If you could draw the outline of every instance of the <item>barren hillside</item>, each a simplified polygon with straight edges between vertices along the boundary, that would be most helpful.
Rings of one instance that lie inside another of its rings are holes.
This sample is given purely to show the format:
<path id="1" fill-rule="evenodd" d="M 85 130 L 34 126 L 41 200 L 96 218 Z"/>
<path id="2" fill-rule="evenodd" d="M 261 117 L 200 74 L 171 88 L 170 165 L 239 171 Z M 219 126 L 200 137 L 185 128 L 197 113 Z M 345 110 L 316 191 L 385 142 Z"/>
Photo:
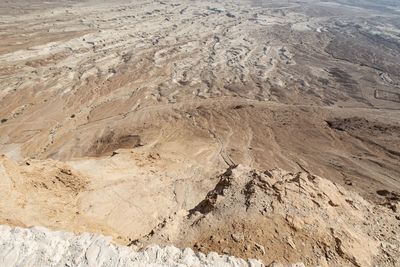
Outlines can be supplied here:
<path id="1" fill-rule="evenodd" d="M 120 244 L 167 244 L 246 257 L 259 257 L 267 264 L 275 259 L 287 263 L 301 261 L 308 265 L 397 266 L 399 233 L 400 157 L 400 4 L 393 0 L 371 1 L 312 0 L 296 1 L 207 1 L 90 0 L 28 1 L 17 0 L 0 2 L 0 223 L 15 226 L 43 226 L 53 229 L 110 235 Z M 281 169 L 274 179 L 290 191 L 297 183 L 297 172 L 309 187 L 299 189 L 298 195 L 279 194 L 254 177 L 276 168 Z M 219 206 L 221 192 L 216 192 L 222 173 L 238 168 L 242 171 L 236 185 L 228 185 L 230 199 Z M 243 243 L 228 238 L 237 227 L 243 228 L 248 242 L 276 242 L 261 246 L 273 253 L 264 254 L 252 248 L 243 250 Z M 300 231 L 292 227 L 285 214 L 312 219 L 313 228 Z M 341 248 L 339 234 L 351 235 L 351 249 Z M 210 208 L 202 206 L 210 195 L 218 194 Z M 338 191 L 329 204 L 324 197 L 333 188 Z M 220 234 L 219 239 L 207 240 L 209 230 Z M 303 175 L 321 178 L 323 182 L 315 184 Z M 262 206 L 274 202 L 277 209 Z M 369 244 L 364 252 L 359 244 Z M 363 203 L 354 208 L 350 202 Z M 350 224 L 334 222 L 338 218 Z M 260 223 L 274 227 L 257 227 Z M 254 195 L 261 188 L 267 191 Z M 377 223 L 383 217 L 384 225 Z"/>

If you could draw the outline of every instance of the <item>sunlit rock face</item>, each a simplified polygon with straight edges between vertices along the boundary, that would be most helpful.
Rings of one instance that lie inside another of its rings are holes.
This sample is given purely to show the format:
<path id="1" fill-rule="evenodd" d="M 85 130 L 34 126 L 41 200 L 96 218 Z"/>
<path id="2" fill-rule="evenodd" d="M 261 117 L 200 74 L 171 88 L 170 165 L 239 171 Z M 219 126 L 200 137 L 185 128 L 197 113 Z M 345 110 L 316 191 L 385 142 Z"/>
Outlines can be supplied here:
<path id="1" fill-rule="evenodd" d="M 213 1 L 79 0 L 14 0 L 0 2 L 0 224 L 23 227 L 39 226 L 78 233 L 88 232 L 113 237 L 113 242 L 123 245 L 134 244 L 139 247 L 166 244 L 207 253 L 213 251 L 242 258 L 257 258 L 268 264 L 275 260 L 284 263 L 302 262 L 307 265 L 359 266 L 398 266 L 398 216 L 400 193 L 400 2 L 395 0 Z M 306 174 L 333 182 L 326 188 L 320 188 L 307 178 Z M 227 186 L 221 176 L 229 170 L 238 183 Z M 276 172 L 273 181 L 265 177 L 267 170 L 285 170 L 286 177 Z M 339 192 L 346 192 L 347 197 L 338 204 Z M 311 224 L 305 217 L 320 218 Z M 336 195 L 328 200 L 322 192 Z M 354 204 L 361 197 L 363 206 Z"/>

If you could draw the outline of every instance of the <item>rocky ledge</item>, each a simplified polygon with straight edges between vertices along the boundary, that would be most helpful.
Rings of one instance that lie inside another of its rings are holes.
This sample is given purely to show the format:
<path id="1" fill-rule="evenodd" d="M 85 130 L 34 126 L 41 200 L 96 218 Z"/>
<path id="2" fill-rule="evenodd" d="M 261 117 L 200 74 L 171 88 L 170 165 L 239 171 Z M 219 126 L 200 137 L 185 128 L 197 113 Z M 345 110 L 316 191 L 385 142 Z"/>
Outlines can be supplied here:
<path id="1" fill-rule="evenodd" d="M 111 243 L 111 238 L 100 235 L 85 233 L 78 235 L 72 233 L 59 231 L 52 231 L 42 227 L 24 228 L 13 228 L 2 225 L 0 228 L 0 266 L 111 266 L 216 266 L 246 266 L 259 267 L 264 266 L 260 261 L 250 259 L 245 260 L 225 255 L 196 253 L 189 248 L 181 249 L 171 246 L 162 247 L 156 246 L 151 246 L 141 251 L 137 251 L 129 247 L 119 246 Z"/>

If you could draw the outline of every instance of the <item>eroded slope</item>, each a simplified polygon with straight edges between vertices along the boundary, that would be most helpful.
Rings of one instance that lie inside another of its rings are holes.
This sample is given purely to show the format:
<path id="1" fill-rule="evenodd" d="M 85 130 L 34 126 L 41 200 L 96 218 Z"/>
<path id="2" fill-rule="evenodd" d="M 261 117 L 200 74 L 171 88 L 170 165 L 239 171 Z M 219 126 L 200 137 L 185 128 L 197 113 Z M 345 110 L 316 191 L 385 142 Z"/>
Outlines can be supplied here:
<path id="1" fill-rule="evenodd" d="M 178 214 L 171 217 L 154 229 L 144 238 L 133 243 L 137 245 L 150 243 L 161 240 L 166 244 L 177 244 L 181 246 L 191 246 L 200 251 L 215 251 L 247 257 L 257 257 L 268 263 L 277 260 L 284 262 L 302 261 L 308 266 L 398 266 L 400 238 L 399 218 L 400 196 L 387 200 L 392 204 L 393 210 L 369 203 L 356 194 L 326 180 L 308 173 L 292 173 L 277 169 L 262 171 L 252 170 L 242 166 L 230 168 L 220 176 L 215 188 L 208 193 L 205 198 L 185 214 Z"/>

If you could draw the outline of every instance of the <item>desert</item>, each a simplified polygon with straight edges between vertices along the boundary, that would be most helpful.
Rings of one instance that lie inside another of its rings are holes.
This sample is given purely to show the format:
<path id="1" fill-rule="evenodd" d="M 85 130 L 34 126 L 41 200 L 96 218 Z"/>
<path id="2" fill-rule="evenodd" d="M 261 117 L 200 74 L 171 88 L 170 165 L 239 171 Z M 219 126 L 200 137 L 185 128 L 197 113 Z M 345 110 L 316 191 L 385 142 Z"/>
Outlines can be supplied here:
<path id="1" fill-rule="evenodd" d="M 9 0 L 0 2 L 0 249 L 0 262 L 7 266 L 118 266 L 193 266 L 400 266 L 400 4 L 393 0 L 333 0 L 271 1 L 105 0 Z M 60 261 L 40 261 L 41 252 L 56 258 Z M 80 254 L 72 247 L 75 243 L 83 248 Z M 164 261 L 151 253 L 166 255 Z M 23 239 L 30 248 L 24 250 Z"/>

